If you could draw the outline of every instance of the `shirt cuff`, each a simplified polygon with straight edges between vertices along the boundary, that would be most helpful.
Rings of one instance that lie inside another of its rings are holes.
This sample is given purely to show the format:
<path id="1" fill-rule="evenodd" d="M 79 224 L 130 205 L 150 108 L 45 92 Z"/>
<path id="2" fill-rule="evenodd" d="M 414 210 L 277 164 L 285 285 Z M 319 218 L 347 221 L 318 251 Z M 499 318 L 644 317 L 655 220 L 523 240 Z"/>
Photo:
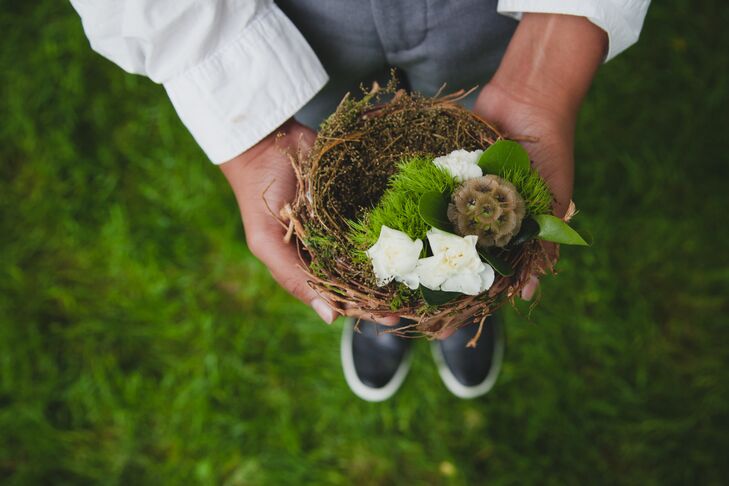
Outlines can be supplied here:
<path id="1" fill-rule="evenodd" d="M 199 64 L 163 84 L 180 118 L 209 158 L 216 164 L 226 162 L 250 148 L 285 122 L 309 101 L 329 80 L 326 72 L 313 51 L 296 27 L 274 4 L 245 28 L 234 42 L 223 47 Z"/>
<path id="2" fill-rule="evenodd" d="M 498 0 L 497 12 L 520 20 L 522 13 L 529 12 L 564 14 L 586 17 L 590 21 L 604 30 L 608 34 L 609 47 L 605 62 L 610 60 L 639 40 L 638 39 L 650 0 L 617 0 L 613 1 L 597 0 Z"/>

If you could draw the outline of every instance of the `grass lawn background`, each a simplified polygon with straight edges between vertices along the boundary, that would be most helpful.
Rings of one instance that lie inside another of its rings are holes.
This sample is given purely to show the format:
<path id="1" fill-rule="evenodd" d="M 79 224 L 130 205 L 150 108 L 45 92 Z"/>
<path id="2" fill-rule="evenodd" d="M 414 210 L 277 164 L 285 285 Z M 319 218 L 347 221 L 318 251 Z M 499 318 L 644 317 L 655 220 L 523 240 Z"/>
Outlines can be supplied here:
<path id="1" fill-rule="evenodd" d="M 527 319 L 528 308 L 507 312 L 508 351 L 502 375 L 491 395 L 472 402 L 451 397 L 438 379 L 425 342 L 419 342 L 411 374 L 395 400 L 374 406 L 358 400 L 347 390 L 339 365 L 340 321 L 329 328 L 280 289 L 246 248 L 233 197 L 218 169 L 207 161 L 178 120 L 162 89 L 144 78 L 126 74 L 90 50 L 77 17 L 67 2 L 3 2 L 0 11 L 0 158 L 0 482 L 10 484 L 486 484 L 726 484 L 729 423 L 729 227 L 726 214 L 729 207 L 729 8 L 722 2 L 659 1 L 652 5 L 640 43 L 602 68 L 585 103 L 578 126 L 576 198 L 583 226 L 593 232 L 596 243 L 590 250 L 564 248 L 559 277 L 545 279 L 541 303 Z"/>

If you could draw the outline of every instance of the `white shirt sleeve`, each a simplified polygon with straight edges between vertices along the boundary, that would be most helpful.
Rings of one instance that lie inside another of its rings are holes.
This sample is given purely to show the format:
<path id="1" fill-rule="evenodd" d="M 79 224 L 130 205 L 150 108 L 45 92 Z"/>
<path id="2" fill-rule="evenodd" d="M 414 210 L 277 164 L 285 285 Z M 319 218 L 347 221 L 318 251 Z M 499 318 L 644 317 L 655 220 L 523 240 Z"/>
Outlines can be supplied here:
<path id="1" fill-rule="evenodd" d="M 253 146 L 302 108 L 328 82 L 328 76 L 311 48 L 296 27 L 271 0 L 70 0 L 81 17 L 84 29 L 93 49 L 131 73 L 143 74 L 164 86 L 179 116 L 213 163 L 223 163 Z"/>
<path id="2" fill-rule="evenodd" d="M 583 16 L 607 32 L 609 42 L 609 48 L 606 61 L 611 59 L 629 47 L 637 41 L 651 0 L 499 0 L 497 9 L 499 13 L 520 19 L 523 12 L 551 13 Z"/>

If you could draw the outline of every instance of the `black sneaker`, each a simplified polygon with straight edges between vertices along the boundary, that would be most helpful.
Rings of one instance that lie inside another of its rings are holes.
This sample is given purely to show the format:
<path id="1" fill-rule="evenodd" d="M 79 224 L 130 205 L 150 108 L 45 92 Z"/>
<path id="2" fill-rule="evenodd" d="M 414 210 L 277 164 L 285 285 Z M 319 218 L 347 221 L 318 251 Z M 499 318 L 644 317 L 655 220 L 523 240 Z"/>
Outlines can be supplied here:
<path id="1" fill-rule="evenodd" d="M 484 323 L 482 333 L 475 348 L 466 348 L 467 343 L 475 336 L 479 325 L 469 325 L 458 330 L 444 340 L 436 340 L 431 342 L 431 349 L 442 380 L 450 392 L 462 399 L 472 399 L 486 394 L 494 385 L 500 370 L 504 352 L 504 338 L 501 320 L 490 315 Z"/>
<path id="2" fill-rule="evenodd" d="M 403 382 L 409 370 L 411 361 L 411 344 L 409 339 L 400 337 L 384 332 L 386 327 L 373 322 L 361 320 L 359 326 L 359 332 L 354 331 L 356 319 L 347 318 L 344 325 L 341 343 L 341 357 L 344 374 L 347 383 L 354 394 L 366 401 L 377 402 L 386 400 L 395 394 Z"/>

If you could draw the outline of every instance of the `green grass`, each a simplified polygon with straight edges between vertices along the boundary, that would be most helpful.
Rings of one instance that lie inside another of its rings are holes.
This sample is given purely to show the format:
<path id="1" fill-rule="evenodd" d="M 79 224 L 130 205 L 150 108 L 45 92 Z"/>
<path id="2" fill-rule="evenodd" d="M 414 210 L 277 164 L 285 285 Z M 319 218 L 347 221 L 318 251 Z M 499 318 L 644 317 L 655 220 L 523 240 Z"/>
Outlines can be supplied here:
<path id="1" fill-rule="evenodd" d="M 347 390 L 338 363 L 339 324 L 324 326 L 311 311 L 284 294 L 245 247 L 235 202 L 218 169 L 210 165 L 177 119 L 162 89 L 142 78 L 128 75 L 90 51 L 77 18 L 66 1 L 3 2 L 0 84 L 0 477 L 2 484 L 225 484 L 229 485 L 328 484 L 722 484 L 729 473 L 725 455 L 729 445 L 729 271 L 727 211 L 729 71 L 729 11 L 723 2 L 655 1 L 639 44 L 602 68 L 584 105 L 577 129 L 575 200 L 582 211 L 578 220 L 595 235 L 591 249 L 563 248 L 558 277 L 545 279 L 541 302 L 528 319 L 528 308 L 505 313 L 509 342 L 503 373 L 491 395 L 475 401 L 457 401 L 440 383 L 424 342 L 417 343 L 413 370 L 395 400 L 378 406 L 360 402 Z"/>

